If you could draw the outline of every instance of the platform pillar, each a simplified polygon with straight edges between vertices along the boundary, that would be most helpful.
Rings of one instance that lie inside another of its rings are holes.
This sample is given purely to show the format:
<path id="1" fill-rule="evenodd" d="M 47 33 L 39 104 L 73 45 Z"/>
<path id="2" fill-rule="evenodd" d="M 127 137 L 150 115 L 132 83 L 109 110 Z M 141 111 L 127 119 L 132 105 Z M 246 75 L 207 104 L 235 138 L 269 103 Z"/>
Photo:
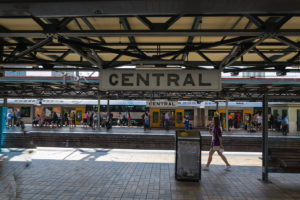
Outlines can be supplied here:
<path id="1" fill-rule="evenodd" d="M 0 107 L 0 116 L 1 114 L 0 119 L 0 153 L 2 150 L 2 148 L 4 140 L 4 132 L 6 125 L 7 108 L 8 107 Z"/>
<path id="2" fill-rule="evenodd" d="M 265 93 L 263 97 L 263 120 L 262 143 L 262 157 L 263 155 L 262 163 L 262 179 L 264 182 L 268 182 L 268 102 L 267 93 Z"/>
<path id="3" fill-rule="evenodd" d="M 229 115 L 228 110 L 228 98 L 226 98 L 226 103 L 225 101 L 226 105 L 226 109 L 225 107 L 226 111 L 226 115 L 225 113 L 226 117 L 225 115 L 225 120 L 226 126 L 225 124 L 227 134 L 229 130 L 229 128 L 228 124 L 229 126 L 228 121 L 228 113 Z"/>
<path id="4" fill-rule="evenodd" d="M 7 107 L 7 97 L 4 97 L 3 100 L 3 107 Z"/>
<path id="5" fill-rule="evenodd" d="M 110 101 L 111 100 L 107 99 L 107 118 L 109 116 L 110 112 L 110 107 L 109 109 L 110 105 Z"/>
<path id="6" fill-rule="evenodd" d="M 100 128 L 100 95 L 98 95 L 98 100 L 97 113 L 97 120 L 98 118 L 97 124 L 97 128 Z"/>

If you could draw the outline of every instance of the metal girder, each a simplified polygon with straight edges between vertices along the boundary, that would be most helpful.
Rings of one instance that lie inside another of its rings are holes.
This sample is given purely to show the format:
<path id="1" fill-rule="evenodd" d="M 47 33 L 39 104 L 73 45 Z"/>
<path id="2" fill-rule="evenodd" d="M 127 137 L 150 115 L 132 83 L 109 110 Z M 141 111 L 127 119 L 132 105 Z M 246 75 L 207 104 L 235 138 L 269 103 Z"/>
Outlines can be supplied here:
<path id="1" fill-rule="evenodd" d="M 232 25 L 231 30 L 233 30 L 239 23 L 243 17 L 244 16 L 240 16 L 234 24 Z M 225 40 L 226 38 L 226 36 L 224 36 L 221 41 Z M 247 28 L 248 27 L 244 28 L 247 29 Z"/>
<path id="2" fill-rule="evenodd" d="M 289 46 L 290 46 L 297 50 L 300 50 L 300 45 L 297 43 L 283 36 L 274 36 L 274 38 Z"/>
<path id="3" fill-rule="evenodd" d="M 123 37 L 136 36 L 255 36 L 257 37 L 267 32 L 260 30 L 252 30 L 236 29 L 232 30 L 216 29 L 208 29 L 204 30 L 168 30 L 164 31 L 148 30 L 133 30 L 129 31 L 123 30 L 71 30 L 50 31 L 28 30 L 15 30 L 11 31 L 7 30 L 0 30 L 0 37 L 44 37 L 48 35 L 58 36 L 73 37 L 98 37 L 102 36 L 107 37 L 120 37 L 125 36 Z M 279 36 L 300 36 L 300 29 L 282 29 L 277 33 L 273 33 Z"/>
<path id="4" fill-rule="evenodd" d="M 269 62 L 267 63 L 272 63 L 272 60 L 271 60 L 267 57 L 260 51 L 256 48 L 253 48 L 253 49 L 260 57 L 264 59 L 264 61 Z"/>
<path id="5" fill-rule="evenodd" d="M 149 57 L 147 56 L 142 55 L 134 53 L 133 53 L 126 51 L 119 50 L 101 46 L 100 44 L 87 44 L 83 42 L 80 41 L 68 40 L 61 37 L 57 39 L 60 41 L 58 42 L 69 44 L 73 44 L 78 46 L 85 47 L 91 49 L 95 49 L 107 52 L 119 54 L 125 55 L 142 59 L 149 59 Z"/>
<path id="6" fill-rule="evenodd" d="M 28 54 L 29 54 L 38 49 L 52 42 L 52 38 L 50 37 L 46 37 L 48 38 L 44 39 L 41 41 L 37 43 L 23 51 L 19 53 L 12 58 L 16 59 L 19 59 L 27 55 Z"/>
<path id="7" fill-rule="evenodd" d="M 60 61 L 40 60 L 35 61 L 26 60 L 22 61 L 22 60 L 10 62 L 0 62 L 0 65 L 3 65 L 8 67 L 11 66 L 29 66 L 31 65 L 36 66 L 34 65 L 50 64 L 56 66 L 69 66 L 88 67 L 86 68 L 92 67 L 90 63 L 86 61 Z M 259 62 L 248 61 L 246 62 L 235 62 L 230 65 L 233 66 L 256 66 L 262 69 L 262 67 L 267 68 L 279 66 L 291 66 L 295 65 L 297 66 L 300 64 L 297 62 L 275 62 L 271 63 Z M 134 66 L 131 61 L 114 61 L 113 63 L 109 63 L 112 61 L 105 61 L 103 64 L 104 68 L 108 67 L 111 68 L 119 66 L 127 65 L 130 66 Z M 209 66 L 212 64 L 206 61 L 181 61 L 183 62 L 179 65 L 186 66 Z M 249 71 L 248 68 L 236 68 L 232 69 L 227 68 L 223 69 L 224 72 L 239 71 Z M 291 71 L 296 71 L 296 69 L 285 69 Z M 214 64 L 218 65 L 222 62 L 219 61 Z M 20 68 L 19 72 L 25 69 L 26 71 L 26 68 Z M 92 68 L 90 69 L 94 69 L 96 68 Z M 12 70 L 12 68 L 9 69 Z M 17 67 L 16 70 L 17 72 Z"/>
<path id="8" fill-rule="evenodd" d="M 89 20 L 84 17 L 81 18 L 84 23 L 92 30 L 96 30 L 93 25 L 89 22 Z M 98 37 L 102 43 L 105 43 L 106 42 L 102 37 Z"/>
<path id="9" fill-rule="evenodd" d="M 138 19 L 146 26 L 151 30 L 153 30 L 154 29 L 153 24 L 152 22 L 148 20 L 145 16 L 137 16 Z"/>
<path id="10" fill-rule="evenodd" d="M 192 30 L 197 30 L 199 26 L 202 22 L 202 17 L 200 16 L 196 16 L 198 17 L 195 17 L 192 27 L 191 31 Z M 193 36 L 189 36 L 187 40 L 187 43 L 185 46 L 186 49 L 187 45 L 188 44 L 190 43 L 194 43 L 193 42 L 194 37 Z M 186 60 L 185 59 L 187 55 L 187 53 L 185 53 L 184 55 L 183 53 L 182 60 Z M 177 56 L 180 56 L 178 55 L 177 55 L 172 59 L 176 59 Z"/>
<path id="11" fill-rule="evenodd" d="M 56 62 L 63 60 L 65 57 L 69 55 L 72 51 L 70 49 L 68 50 L 62 54 L 59 58 L 56 59 Z"/>
<path id="12" fill-rule="evenodd" d="M 254 37 L 237 37 L 235 38 L 229 39 L 213 43 L 209 44 L 199 44 L 198 46 L 186 47 L 178 51 L 163 54 L 153 57 L 160 58 L 161 58 L 175 55 L 187 52 L 198 51 L 198 50 L 211 48 L 222 45 L 235 43 L 239 42 L 252 40 L 256 38 Z"/>
<path id="13" fill-rule="evenodd" d="M 138 53 L 144 56 L 148 56 L 146 54 L 137 47 L 135 38 L 133 37 L 135 36 L 130 36 L 128 37 L 130 42 L 135 46 L 133 46 L 137 51 Z M 131 28 L 126 17 L 120 17 L 120 22 L 124 28 L 125 30 L 130 31 L 131 29 Z"/>
<path id="14" fill-rule="evenodd" d="M 216 63 L 215 63 L 212 61 L 204 54 L 200 51 L 197 51 L 198 54 L 213 66 L 216 67 L 217 66 Z"/>
<path id="15" fill-rule="evenodd" d="M 266 35 L 261 38 L 256 42 L 248 46 L 233 57 L 230 56 L 232 55 L 229 55 L 230 57 L 228 62 L 223 65 L 218 66 L 221 68 L 224 68 L 231 65 L 233 63 L 241 57 L 247 53 L 261 43 L 267 38 L 270 36 Z"/>
<path id="16" fill-rule="evenodd" d="M 263 28 L 262 27 L 264 24 L 264 22 L 258 17 L 254 15 L 246 15 L 246 16 L 249 20 L 250 21 L 254 24 L 259 28 Z"/>
<path id="17" fill-rule="evenodd" d="M 73 51 L 78 54 L 84 58 L 88 61 L 95 66 L 98 66 L 97 60 L 96 62 L 93 57 L 88 53 L 87 53 L 78 46 L 68 43 L 62 43 L 64 44 L 68 47 Z"/>

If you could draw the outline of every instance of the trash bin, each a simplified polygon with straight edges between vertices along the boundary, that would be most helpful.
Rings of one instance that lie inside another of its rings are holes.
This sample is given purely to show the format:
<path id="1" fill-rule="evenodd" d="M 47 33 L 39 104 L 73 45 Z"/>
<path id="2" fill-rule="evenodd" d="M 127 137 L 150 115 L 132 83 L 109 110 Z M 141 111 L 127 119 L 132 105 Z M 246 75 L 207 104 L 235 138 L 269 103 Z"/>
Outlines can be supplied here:
<path id="1" fill-rule="evenodd" d="M 199 181 L 201 178 L 201 136 L 200 131 L 192 130 L 185 131 L 183 130 L 180 130 L 176 131 L 176 155 L 175 172 L 175 176 L 176 180 L 195 181 Z"/>

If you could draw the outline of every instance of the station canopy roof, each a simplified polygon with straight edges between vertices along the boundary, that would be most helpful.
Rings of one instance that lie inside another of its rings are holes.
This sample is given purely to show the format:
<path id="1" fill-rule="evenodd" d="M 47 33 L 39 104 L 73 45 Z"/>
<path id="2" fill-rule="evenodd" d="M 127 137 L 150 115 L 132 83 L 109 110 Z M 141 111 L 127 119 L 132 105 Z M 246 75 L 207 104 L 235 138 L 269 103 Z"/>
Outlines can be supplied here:
<path id="1" fill-rule="evenodd" d="M 56 1 L 46 0 L 24 1 L 16 0 L 6 1 L 0 0 L 0 65 L 2 71 L 17 70 L 35 70 L 92 70 L 116 68 L 124 65 L 161 67 L 172 66 L 182 66 L 192 69 L 206 69 L 206 66 L 211 66 L 224 72 L 238 73 L 247 71 L 264 72 L 277 72 L 281 74 L 288 72 L 298 72 L 300 61 L 300 2 L 296 0 L 288 0 L 284 1 L 276 0 L 238 0 L 228 1 L 206 0 L 144 0 L 86 1 L 66 0 Z M 24 85 L 23 94 L 27 88 L 34 86 Z M 1 87 L 6 87 L 5 83 L 1 83 Z M 293 86 L 292 91 L 299 91 Z M 287 88 L 281 87 L 280 91 Z"/>
<path id="2" fill-rule="evenodd" d="M 35 98 L 82 99 L 97 99 L 98 93 L 101 97 L 101 99 L 112 99 L 116 100 L 121 99 L 139 100 L 156 99 L 183 100 L 214 100 L 224 100 L 227 98 L 230 100 L 257 101 L 261 101 L 263 95 L 267 92 L 271 101 L 281 101 L 285 102 L 290 101 L 299 101 L 300 87 L 300 79 L 285 79 L 281 78 L 277 79 L 251 78 L 222 78 L 222 90 L 219 92 L 211 92 L 207 91 L 197 92 L 187 91 L 183 92 L 165 91 L 103 91 L 99 92 L 98 87 L 99 83 L 98 78 L 94 77 L 86 78 L 75 80 L 71 77 L 64 78 L 60 77 L 9 77 L 5 78 L 0 78 L 0 95 L 9 97 L 10 98 Z"/>

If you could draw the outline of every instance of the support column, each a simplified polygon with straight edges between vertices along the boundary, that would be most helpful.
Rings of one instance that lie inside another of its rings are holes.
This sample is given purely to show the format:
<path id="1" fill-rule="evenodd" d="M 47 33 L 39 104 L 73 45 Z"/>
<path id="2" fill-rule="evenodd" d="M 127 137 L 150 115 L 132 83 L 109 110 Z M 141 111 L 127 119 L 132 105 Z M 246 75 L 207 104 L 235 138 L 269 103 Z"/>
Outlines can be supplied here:
<path id="1" fill-rule="evenodd" d="M 225 116 L 226 114 L 225 118 L 226 122 L 225 128 L 226 126 L 226 130 L 227 134 L 229 130 L 228 115 L 229 113 L 228 112 L 228 98 L 226 98 L 226 103 L 225 101 L 226 105 L 226 109 L 225 107 L 226 111 L 226 112 Z"/>
<path id="2" fill-rule="evenodd" d="M 262 179 L 264 182 L 268 182 L 268 102 L 267 93 L 265 93 L 263 97 L 263 130 L 262 135 L 263 133 L 262 142 L 262 153 L 263 157 L 262 174 Z"/>
<path id="3" fill-rule="evenodd" d="M 3 100 L 3 107 L 7 107 L 7 97 L 4 97 Z"/>
<path id="4" fill-rule="evenodd" d="M 220 114 L 218 113 L 219 107 L 219 102 L 217 100 L 216 105 L 216 113 Z"/>
<path id="5" fill-rule="evenodd" d="M 109 109 L 110 105 L 110 101 L 108 96 L 107 103 L 107 118 L 109 116 L 110 112 L 110 107 Z"/>
<path id="6" fill-rule="evenodd" d="M 97 113 L 97 120 L 98 118 L 97 124 L 97 128 L 100 128 L 100 95 L 98 95 L 98 100 Z"/>
<path id="7" fill-rule="evenodd" d="M 4 106 L 2 107 L 0 107 L 0 153 L 2 150 L 2 148 L 4 140 L 4 131 L 6 127 L 6 123 L 7 109 L 7 99 L 8 98 L 4 97 Z"/>

